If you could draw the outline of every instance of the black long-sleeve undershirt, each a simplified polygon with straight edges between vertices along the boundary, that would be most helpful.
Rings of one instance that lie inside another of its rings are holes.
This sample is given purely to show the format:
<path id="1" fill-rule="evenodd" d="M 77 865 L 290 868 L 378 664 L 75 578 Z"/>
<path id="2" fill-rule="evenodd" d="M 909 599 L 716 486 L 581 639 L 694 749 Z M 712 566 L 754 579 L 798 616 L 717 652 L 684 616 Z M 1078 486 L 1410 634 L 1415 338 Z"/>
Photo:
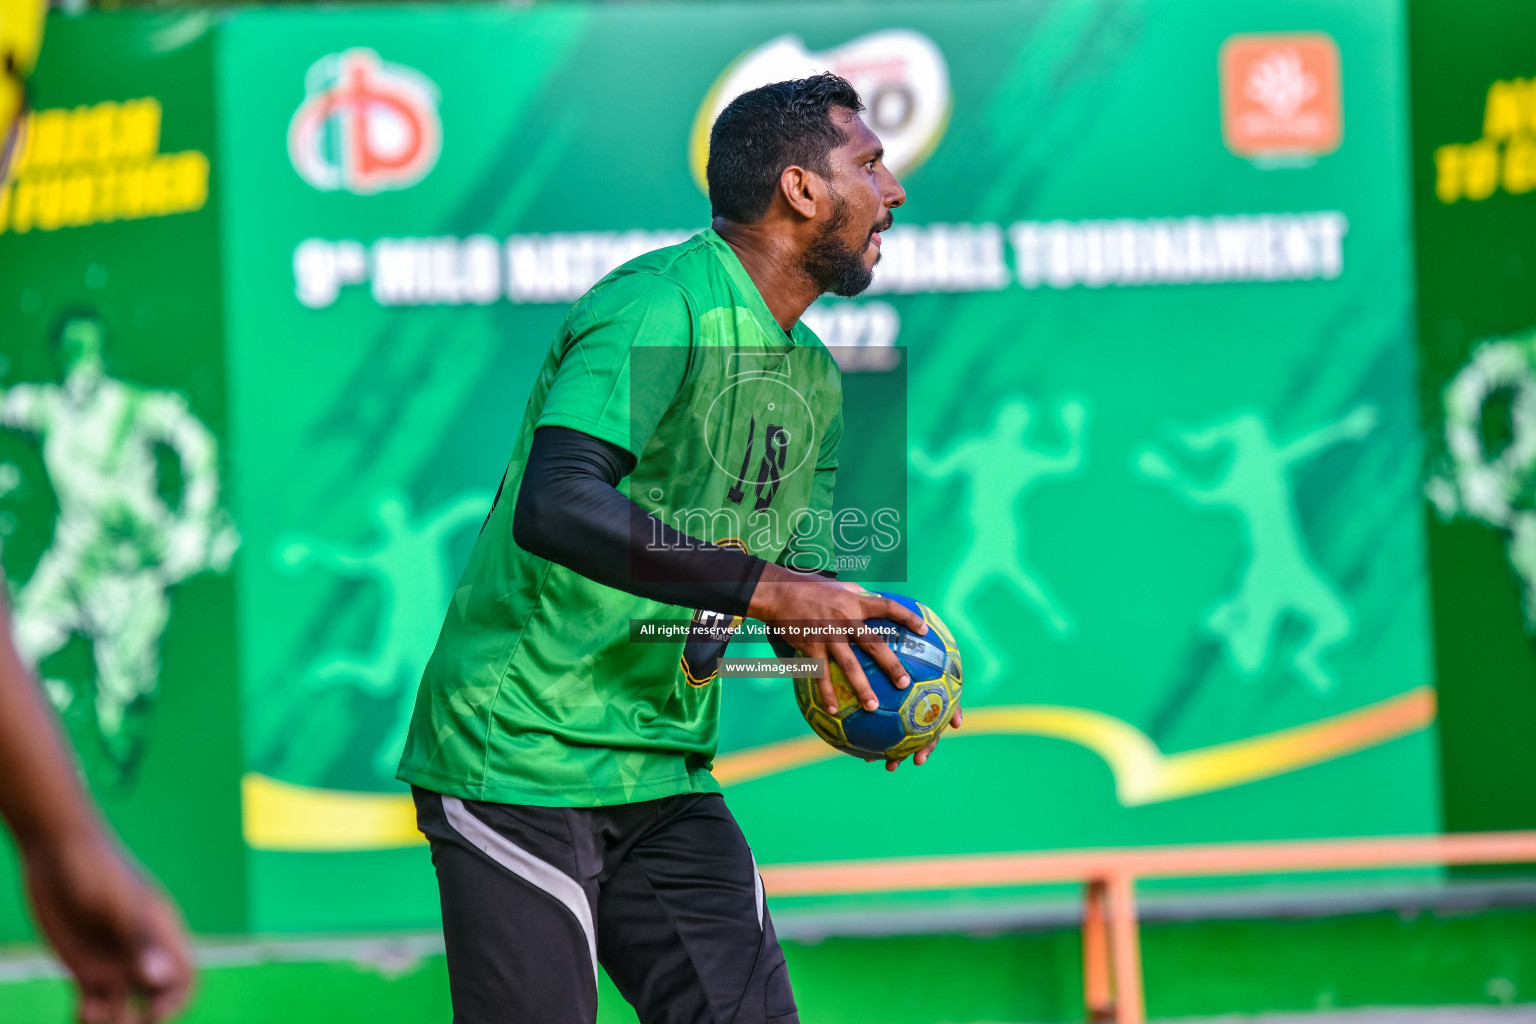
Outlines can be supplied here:
<path id="1" fill-rule="evenodd" d="M 732 615 L 745 615 L 766 561 L 743 552 L 694 539 L 657 519 L 615 488 L 636 466 L 635 456 L 621 447 L 576 430 L 548 425 L 535 430 L 513 512 L 513 540 L 527 552 L 563 566 L 597 582 L 647 599 Z"/>

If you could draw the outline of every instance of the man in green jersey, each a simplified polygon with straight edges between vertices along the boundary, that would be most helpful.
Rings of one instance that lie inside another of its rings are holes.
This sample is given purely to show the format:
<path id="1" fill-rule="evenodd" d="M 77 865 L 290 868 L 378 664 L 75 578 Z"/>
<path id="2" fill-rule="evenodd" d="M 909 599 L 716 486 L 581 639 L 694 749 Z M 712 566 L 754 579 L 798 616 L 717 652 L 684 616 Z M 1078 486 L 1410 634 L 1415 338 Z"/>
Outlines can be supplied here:
<path id="1" fill-rule="evenodd" d="M 883 231 L 906 195 L 882 163 L 882 145 L 860 118 L 860 97 L 841 77 L 821 75 L 746 92 L 726 107 L 713 126 L 707 170 L 713 226 L 684 243 L 636 258 L 602 280 L 573 306 L 536 381 L 501 490 L 471 555 L 423 679 L 398 776 L 412 785 L 439 879 L 456 1022 L 592 1022 L 599 962 L 645 1022 L 794 1022 L 797 1013 L 753 858 L 709 771 L 718 739 L 720 622 L 855 624 L 880 616 L 924 633 L 922 621 L 900 605 L 817 573 L 828 568 L 830 512 L 842 425 L 840 377 L 830 354 L 798 318 L 821 293 L 855 294 L 869 286 Z M 794 641 L 804 655 L 838 662 L 867 707 L 877 704 L 849 643 L 859 643 L 900 687 L 908 682 L 890 647 L 871 635 Z M 657 643 L 631 640 L 631 620 L 693 618 L 689 635 Z M 823 700 L 836 709 L 830 678 L 822 678 Z"/>

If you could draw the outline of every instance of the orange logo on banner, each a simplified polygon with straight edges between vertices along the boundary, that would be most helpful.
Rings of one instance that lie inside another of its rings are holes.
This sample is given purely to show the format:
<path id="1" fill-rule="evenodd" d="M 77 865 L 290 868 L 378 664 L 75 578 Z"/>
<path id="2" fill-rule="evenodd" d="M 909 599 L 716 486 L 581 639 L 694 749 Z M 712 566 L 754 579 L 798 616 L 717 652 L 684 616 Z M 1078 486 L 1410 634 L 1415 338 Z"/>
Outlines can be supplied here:
<path id="1" fill-rule="evenodd" d="M 1223 44 L 1220 55 L 1223 133 L 1227 148 L 1237 155 L 1249 157 L 1320 156 L 1337 150 L 1342 137 L 1342 113 L 1339 52 L 1333 40 L 1323 32 L 1232 36 Z"/>

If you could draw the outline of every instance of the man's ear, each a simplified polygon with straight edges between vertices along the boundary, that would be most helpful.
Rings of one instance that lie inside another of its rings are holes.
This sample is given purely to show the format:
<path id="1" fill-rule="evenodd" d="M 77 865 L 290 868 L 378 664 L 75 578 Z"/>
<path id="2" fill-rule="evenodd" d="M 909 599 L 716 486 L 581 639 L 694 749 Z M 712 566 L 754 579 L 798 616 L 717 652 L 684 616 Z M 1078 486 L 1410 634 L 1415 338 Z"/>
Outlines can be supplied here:
<path id="1" fill-rule="evenodd" d="M 827 190 L 825 184 L 819 176 L 797 165 L 791 165 L 781 173 L 779 184 L 781 193 L 792 210 L 807 220 L 815 219 L 819 204 L 825 200 Z"/>

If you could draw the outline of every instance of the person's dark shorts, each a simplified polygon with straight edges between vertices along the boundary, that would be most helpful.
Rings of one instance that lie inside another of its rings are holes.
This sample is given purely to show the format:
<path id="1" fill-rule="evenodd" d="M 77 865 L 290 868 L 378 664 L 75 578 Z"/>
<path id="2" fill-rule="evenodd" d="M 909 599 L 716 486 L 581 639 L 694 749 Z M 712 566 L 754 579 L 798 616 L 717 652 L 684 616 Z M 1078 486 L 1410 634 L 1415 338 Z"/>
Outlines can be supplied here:
<path id="1" fill-rule="evenodd" d="M 767 911 L 754 858 L 720 794 L 692 794 L 605 808 L 551 808 L 460 800 L 413 787 L 419 826 L 428 838 L 439 882 L 454 1024 L 591 1024 L 597 1013 L 596 967 L 600 963 L 645 1024 L 798 1024 L 783 954 Z"/>

